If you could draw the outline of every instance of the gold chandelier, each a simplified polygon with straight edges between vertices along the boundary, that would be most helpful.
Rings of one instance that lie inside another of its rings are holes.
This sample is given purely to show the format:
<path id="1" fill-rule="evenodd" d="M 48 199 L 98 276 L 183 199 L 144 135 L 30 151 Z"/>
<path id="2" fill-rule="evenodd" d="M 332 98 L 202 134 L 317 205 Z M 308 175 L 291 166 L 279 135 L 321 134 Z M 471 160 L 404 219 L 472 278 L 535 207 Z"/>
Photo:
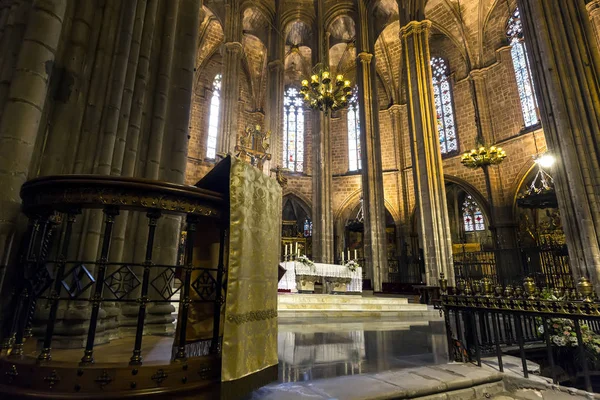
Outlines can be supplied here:
<path id="1" fill-rule="evenodd" d="M 328 69 L 322 66 L 322 64 L 317 64 L 313 70 L 313 74 L 310 79 L 310 83 L 306 79 L 302 81 L 301 93 L 306 106 L 312 109 L 321 111 L 328 115 L 330 111 L 336 111 L 346 107 L 352 95 L 351 81 L 345 79 L 342 74 L 338 74 L 333 81 Z"/>
<path id="2" fill-rule="evenodd" d="M 480 146 L 479 148 L 473 149 L 469 152 L 467 152 L 462 155 L 461 162 L 464 166 L 474 169 L 490 165 L 499 165 L 506 157 L 506 152 L 500 147 L 492 146 L 488 148 L 484 146 Z"/>

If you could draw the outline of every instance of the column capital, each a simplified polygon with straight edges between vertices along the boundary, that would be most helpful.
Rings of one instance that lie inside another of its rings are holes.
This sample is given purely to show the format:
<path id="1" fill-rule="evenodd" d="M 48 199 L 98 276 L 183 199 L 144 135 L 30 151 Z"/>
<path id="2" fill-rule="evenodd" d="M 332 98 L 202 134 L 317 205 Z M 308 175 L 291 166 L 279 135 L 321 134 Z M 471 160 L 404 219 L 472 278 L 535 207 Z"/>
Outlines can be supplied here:
<path id="1" fill-rule="evenodd" d="M 586 7 L 589 13 L 591 18 L 595 18 L 599 16 L 600 16 L 600 0 L 593 0 L 586 4 Z"/>
<path id="2" fill-rule="evenodd" d="M 481 81 L 483 80 L 487 77 L 488 69 L 474 69 L 470 71 L 469 76 L 473 81 Z"/>
<path id="3" fill-rule="evenodd" d="M 273 60 L 269 62 L 268 63 L 267 65 L 270 71 L 273 71 L 280 68 L 283 68 L 284 64 L 283 65 L 283 61 L 278 59 L 279 60 Z"/>
<path id="4" fill-rule="evenodd" d="M 357 60 L 363 63 L 370 63 L 373 57 L 373 54 L 366 52 L 359 52 L 357 56 Z"/>
<path id="5" fill-rule="evenodd" d="M 392 104 L 388 109 L 389 112 L 393 115 L 397 115 L 402 111 L 402 107 L 401 105 L 396 103 L 397 104 Z"/>
<path id="6" fill-rule="evenodd" d="M 401 38 L 405 38 L 409 36 L 414 35 L 425 33 L 428 34 L 433 22 L 429 20 L 424 20 L 420 21 L 411 21 L 400 29 L 400 34 Z"/>
<path id="7" fill-rule="evenodd" d="M 243 46 L 240 42 L 232 41 L 233 42 L 228 42 L 224 43 L 224 47 L 226 52 L 231 53 L 241 53 L 243 50 Z"/>

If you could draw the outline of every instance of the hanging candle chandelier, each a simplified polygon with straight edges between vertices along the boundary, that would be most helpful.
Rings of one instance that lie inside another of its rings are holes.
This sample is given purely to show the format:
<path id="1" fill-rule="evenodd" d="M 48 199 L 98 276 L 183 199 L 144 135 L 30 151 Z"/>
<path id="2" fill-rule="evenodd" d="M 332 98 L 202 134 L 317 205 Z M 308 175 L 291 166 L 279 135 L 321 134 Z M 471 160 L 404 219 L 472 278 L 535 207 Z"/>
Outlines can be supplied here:
<path id="1" fill-rule="evenodd" d="M 348 102 L 352 95 L 351 81 L 345 79 L 343 75 L 339 74 L 333 79 L 328 69 L 321 64 L 317 64 L 313 70 L 313 73 L 310 78 L 310 83 L 308 79 L 302 80 L 301 92 L 306 106 L 312 109 L 322 111 L 327 115 L 332 111 L 336 111 L 347 107 Z"/>
<path id="2" fill-rule="evenodd" d="M 490 147 L 480 146 L 479 148 L 473 149 L 469 152 L 464 153 L 461 158 L 461 163 L 468 168 L 475 169 L 486 166 L 500 164 L 506 157 L 506 152 L 501 147 L 491 146 Z"/>

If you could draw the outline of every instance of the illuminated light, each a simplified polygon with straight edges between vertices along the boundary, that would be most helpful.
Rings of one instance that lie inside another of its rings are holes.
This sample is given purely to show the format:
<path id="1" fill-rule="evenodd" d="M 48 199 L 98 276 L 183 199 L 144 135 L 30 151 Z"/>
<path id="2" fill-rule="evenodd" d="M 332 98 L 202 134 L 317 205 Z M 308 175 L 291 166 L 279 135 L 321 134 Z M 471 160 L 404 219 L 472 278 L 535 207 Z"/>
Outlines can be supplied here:
<path id="1" fill-rule="evenodd" d="M 549 169 L 550 168 L 555 164 L 556 160 L 556 159 L 552 154 L 546 153 L 534 159 L 536 164 L 545 169 Z"/>

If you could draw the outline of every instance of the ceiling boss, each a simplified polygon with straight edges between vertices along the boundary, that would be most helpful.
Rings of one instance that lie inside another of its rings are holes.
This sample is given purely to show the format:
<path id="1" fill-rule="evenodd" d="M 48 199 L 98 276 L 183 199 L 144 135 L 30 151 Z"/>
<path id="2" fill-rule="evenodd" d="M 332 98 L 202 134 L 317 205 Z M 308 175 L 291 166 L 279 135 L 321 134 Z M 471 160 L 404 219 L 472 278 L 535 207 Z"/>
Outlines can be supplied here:
<path id="1" fill-rule="evenodd" d="M 336 111 L 347 107 L 349 99 L 353 96 L 350 80 L 345 80 L 343 75 L 339 74 L 333 79 L 328 69 L 321 64 L 317 64 L 313 70 L 313 74 L 310 78 L 310 82 L 306 79 L 301 81 L 301 92 L 306 106 L 312 109 L 322 111 L 327 115 L 332 111 Z"/>

